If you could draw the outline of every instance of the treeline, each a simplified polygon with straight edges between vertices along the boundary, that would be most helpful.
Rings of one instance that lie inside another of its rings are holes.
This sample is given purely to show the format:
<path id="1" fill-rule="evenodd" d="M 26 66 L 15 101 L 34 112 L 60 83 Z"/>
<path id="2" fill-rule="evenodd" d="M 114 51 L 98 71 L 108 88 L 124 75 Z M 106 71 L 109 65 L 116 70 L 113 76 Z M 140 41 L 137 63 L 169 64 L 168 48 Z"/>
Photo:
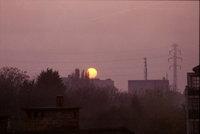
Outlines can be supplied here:
<path id="1" fill-rule="evenodd" d="M 20 109 L 24 107 L 41 106 L 55 106 L 56 102 L 55 100 L 57 95 L 63 95 L 65 101 L 64 106 L 69 107 L 80 107 L 80 128 L 103 128 L 122 127 L 126 127 L 132 130 L 137 134 L 185 134 L 185 113 L 183 105 L 184 103 L 184 96 L 181 94 L 176 92 L 168 91 L 164 93 L 161 91 L 153 90 L 142 95 L 129 94 L 126 92 L 121 92 L 114 87 L 112 88 L 98 88 L 90 82 L 86 80 L 86 84 L 77 88 L 73 89 L 64 84 L 58 72 L 48 68 L 40 73 L 36 79 L 31 80 L 25 71 L 23 71 L 17 68 L 9 67 L 4 67 L 0 69 L 0 116 L 5 115 L 14 116 L 18 118 L 23 118 L 23 113 Z"/>

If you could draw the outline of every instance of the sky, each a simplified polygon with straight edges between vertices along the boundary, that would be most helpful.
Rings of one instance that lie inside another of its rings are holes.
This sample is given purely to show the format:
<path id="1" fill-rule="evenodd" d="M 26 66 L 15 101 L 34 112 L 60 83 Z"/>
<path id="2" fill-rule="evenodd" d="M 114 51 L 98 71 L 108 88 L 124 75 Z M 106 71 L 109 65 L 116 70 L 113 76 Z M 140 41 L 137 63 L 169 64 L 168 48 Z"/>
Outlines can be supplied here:
<path id="1" fill-rule="evenodd" d="M 178 72 L 178 87 L 182 92 L 186 85 L 186 73 L 192 71 L 193 67 L 199 64 L 199 1 L 78 1 L 52 0 L 0 0 L 0 67 L 7 66 L 17 67 L 28 72 L 31 77 L 36 78 L 40 71 L 49 67 L 59 71 L 61 76 L 66 76 L 73 72 L 75 68 L 86 69 L 89 67 L 95 67 L 98 72 L 98 78 L 103 79 L 110 78 L 115 81 L 116 87 L 123 91 L 127 91 L 128 80 L 140 80 L 144 79 L 144 62 L 143 58 L 147 57 L 148 79 L 162 79 L 167 73 L 171 84 L 172 82 L 172 70 L 168 70 L 171 62 L 168 62 L 169 55 L 169 51 L 174 43 L 178 44 L 182 52 L 183 62 L 178 62 L 182 67 Z"/>

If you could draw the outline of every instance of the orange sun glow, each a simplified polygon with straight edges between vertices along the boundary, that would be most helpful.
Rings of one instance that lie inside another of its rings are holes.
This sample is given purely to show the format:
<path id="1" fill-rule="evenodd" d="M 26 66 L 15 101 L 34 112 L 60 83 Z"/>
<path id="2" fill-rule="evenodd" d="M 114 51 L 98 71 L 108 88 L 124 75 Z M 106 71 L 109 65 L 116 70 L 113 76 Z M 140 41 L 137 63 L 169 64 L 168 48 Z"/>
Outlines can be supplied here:
<path id="1" fill-rule="evenodd" d="M 94 68 L 88 68 L 87 71 L 88 76 L 91 80 L 92 79 L 96 78 L 97 74 L 97 70 Z"/>

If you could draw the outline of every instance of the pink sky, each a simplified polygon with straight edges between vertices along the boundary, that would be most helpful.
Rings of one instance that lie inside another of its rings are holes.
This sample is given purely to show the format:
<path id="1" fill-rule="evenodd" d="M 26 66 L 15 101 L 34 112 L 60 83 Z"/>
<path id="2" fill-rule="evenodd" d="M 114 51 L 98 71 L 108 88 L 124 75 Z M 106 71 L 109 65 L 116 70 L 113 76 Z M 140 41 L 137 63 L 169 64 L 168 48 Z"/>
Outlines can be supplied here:
<path id="1" fill-rule="evenodd" d="M 91 66 L 97 68 L 99 72 L 98 78 L 103 79 L 110 78 L 114 80 L 117 87 L 123 90 L 127 90 L 127 80 L 143 79 L 143 57 L 147 57 L 148 67 L 148 73 L 149 79 L 161 79 L 168 71 L 171 84 L 172 72 L 168 70 L 169 64 L 167 60 L 168 56 L 168 52 L 173 43 L 177 43 L 182 51 L 183 62 L 181 64 L 183 69 L 179 71 L 178 85 L 182 91 L 186 84 L 186 73 L 199 63 L 199 1 L 178 1 L 174 2 L 166 1 L 115 1 L 80 1 L 48 0 L 0 0 L 0 67 L 7 66 L 14 66 L 27 71 L 29 75 L 35 77 L 44 68 L 51 67 L 59 71 L 62 76 L 67 76 L 76 68 L 84 69 Z"/>

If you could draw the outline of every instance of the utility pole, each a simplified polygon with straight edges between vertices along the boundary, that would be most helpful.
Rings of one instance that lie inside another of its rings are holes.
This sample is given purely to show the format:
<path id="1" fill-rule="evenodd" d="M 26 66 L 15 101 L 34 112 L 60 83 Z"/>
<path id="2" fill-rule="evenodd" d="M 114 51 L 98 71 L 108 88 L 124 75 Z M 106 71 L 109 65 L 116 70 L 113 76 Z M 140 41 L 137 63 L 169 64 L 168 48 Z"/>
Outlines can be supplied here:
<path id="1" fill-rule="evenodd" d="M 144 79 L 147 80 L 147 58 L 145 56 L 144 61 Z"/>
<path id="2" fill-rule="evenodd" d="M 166 80 L 168 80 L 168 73 L 166 71 Z"/>
<path id="3" fill-rule="evenodd" d="M 181 53 L 181 51 L 182 50 L 178 49 L 178 45 L 177 44 L 173 44 L 172 47 L 173 48 L 169 51 L 169 55 L 170 57 L 168 59 L 169 62 L 171 60 L 172 61 L 172 65 L 169 66 L 169 69 L 172 69 L 173 67 L 173 78 L 172 89 L 173 91 L 177 91 L 178 89 L 177 83 L 178 75 L 177 77 L 177 72 L 178 66 L 181 70 L 181 66 L 177 64 L 178 60 L 181 60 L 182 62 L 182 58 L 180 57 Z"/>

